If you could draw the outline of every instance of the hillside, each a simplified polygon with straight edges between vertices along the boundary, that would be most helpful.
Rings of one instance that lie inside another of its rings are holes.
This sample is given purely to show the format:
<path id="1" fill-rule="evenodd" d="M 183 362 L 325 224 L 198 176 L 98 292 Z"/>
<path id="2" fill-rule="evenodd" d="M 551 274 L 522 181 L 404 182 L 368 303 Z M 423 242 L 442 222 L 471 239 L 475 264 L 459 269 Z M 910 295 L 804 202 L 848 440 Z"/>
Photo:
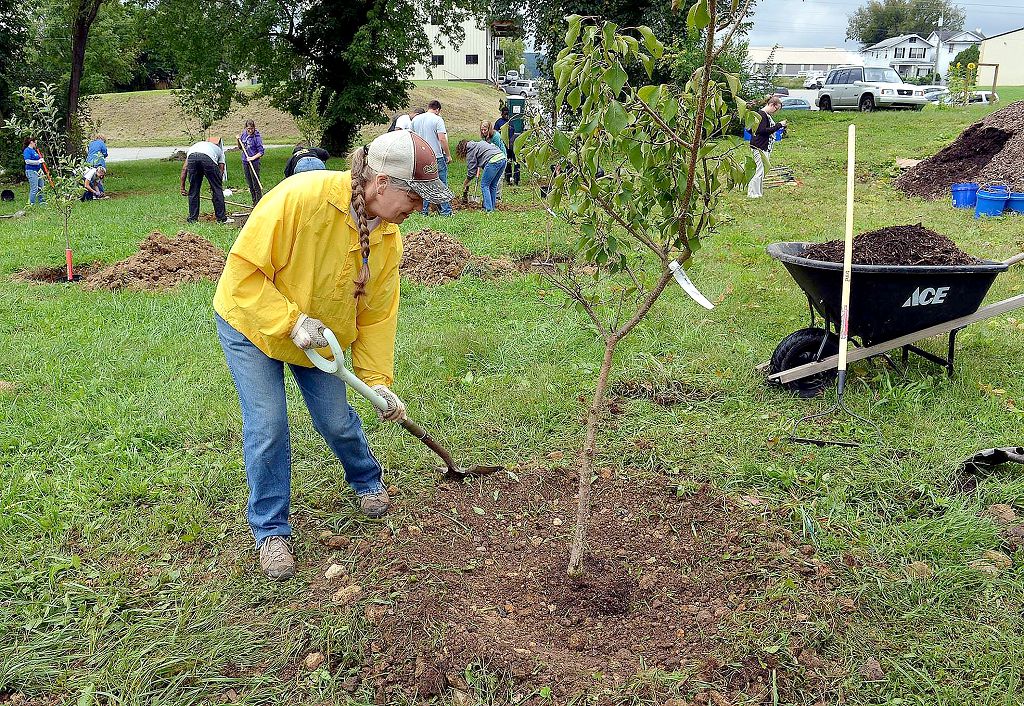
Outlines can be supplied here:
<path id="1" fill-rule="evenodd" d="M 170 91 L 146 91 L 130 93 L 102 94 L 90 97 L 89 104 L 93 121 L 101 132 L 107 134 L 111 147 L 178 145 L 188 142 L 183 121 Z M 411 90 L 411 105 L 424 105 L 432 99 L 440 100 L 449 130 L 454 134 L 475 133 L 481 120 L 496 118 L 498 102 L 505 94 L 485 84 L 438 81 L 426 81 L 418 84 Z M 257 99 L 244 106 L 236 106 L 226 117 L 211 128 L 211 134 L 229 135 L 241 131 L 245 119 L 254 118 L 267 144 L 289 144 L 300 140 L 299 132 L 291 116 L 270 106 L 266 99 Z M 364 127 L 362 139 L 371 139 L 386 130 L 387 124 Z"/>

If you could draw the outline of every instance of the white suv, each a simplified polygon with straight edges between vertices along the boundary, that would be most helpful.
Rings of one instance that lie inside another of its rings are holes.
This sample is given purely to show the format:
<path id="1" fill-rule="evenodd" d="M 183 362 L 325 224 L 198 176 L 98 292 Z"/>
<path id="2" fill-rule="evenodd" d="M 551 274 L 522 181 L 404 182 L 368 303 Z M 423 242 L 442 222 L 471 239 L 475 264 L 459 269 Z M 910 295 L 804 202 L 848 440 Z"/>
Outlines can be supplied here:
<path id="1" fill-rule="evenodd" d="M 921 86 L 906 84 L 894 69 L 887 67 L 867 67 L 852 66 L 838 68 L 831 71 L 818 95 L 817 104 L 821 110 L 829 111 L 839 109 L 857 109 L 867 112 L 883 108 L 910 108 L 921 110 L 928 102 Z"/>
<path id="2" fill-rule="evenodd" d="M 824 84 L 826 80 L 826 76 L 823 74 L 814 74 L 806 77 L 803 85 L 804 89 L 820 89 Z"/>

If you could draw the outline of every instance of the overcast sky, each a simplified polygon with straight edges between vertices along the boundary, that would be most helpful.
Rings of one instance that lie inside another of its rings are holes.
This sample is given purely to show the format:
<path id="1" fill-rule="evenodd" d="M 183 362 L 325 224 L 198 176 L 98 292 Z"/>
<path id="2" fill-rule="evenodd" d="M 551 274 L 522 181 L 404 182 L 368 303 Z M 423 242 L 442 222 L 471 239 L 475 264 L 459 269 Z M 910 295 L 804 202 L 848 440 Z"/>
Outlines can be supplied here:
<path id="1" fill-rule="evenodd" d="M 749 42 L 753 46 L 771 46 L 777 44 L 787 47 L 821 47 L 828 46 L 858 48 L 857 42 L 845 42 L 848 16 L 867 0 L 758 0 Z M 965 29 L 979 28 L 988 36 L 1024 27 L 1024 0 L 970 0 L 956 3 L 966 11 Z"/>

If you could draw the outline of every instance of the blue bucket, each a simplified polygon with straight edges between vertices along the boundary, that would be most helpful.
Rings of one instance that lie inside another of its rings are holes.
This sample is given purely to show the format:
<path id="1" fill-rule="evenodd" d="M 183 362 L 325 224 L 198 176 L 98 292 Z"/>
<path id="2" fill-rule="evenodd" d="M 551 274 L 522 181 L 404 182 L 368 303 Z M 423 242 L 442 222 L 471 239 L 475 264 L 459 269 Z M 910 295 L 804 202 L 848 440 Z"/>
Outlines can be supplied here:
<path id="1" fill-rule="evenodd" d="M 775 139 L 780 140 L 784 138 L 785 134 L 785 127 L 780 126 L 775 132 Z M 750 142 L 752 138 L 752 134 L 750 130 L 744 127 L 743 135 L 745 141 Z"/>
<path id="2" fill-rule="evenodd" d="M 1008 187 L 1002 186 L 986 186 L 979 189 L 977 196 L 977 204 L 975 210 L 975 218 L 979 218 L 982 216 L 1000 216 L 1006 207 L 1009 196 L 1009 191 Z"/>
<path id="3" fill-rule="evenodd" d="M 951 185 L 953 207 L 957 208 L 974 208 L 977 201 L 977 193 L 979 188 L 979 184 L 971 182 L 972 183 L 956 183 Z"/>
<path id="4" fill-rule="evenodd" d="M 1012 212 L 1020 214 L 1024 214 L 1024 192 L 1010 192 L 1008 198 L 1007 207 Z"/>

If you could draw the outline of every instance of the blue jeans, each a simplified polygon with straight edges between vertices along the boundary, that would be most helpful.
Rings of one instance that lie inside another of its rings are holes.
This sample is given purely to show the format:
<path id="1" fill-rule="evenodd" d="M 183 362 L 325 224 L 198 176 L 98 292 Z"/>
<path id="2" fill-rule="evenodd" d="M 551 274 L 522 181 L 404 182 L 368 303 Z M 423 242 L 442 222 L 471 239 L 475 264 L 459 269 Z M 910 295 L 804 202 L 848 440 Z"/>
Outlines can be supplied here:
<path id="1" fill-rule="evenodd" d="M 43 176 L 41 170 L 32 170 L 26 169 L 25 174 L 28 179 L 30 188 L 29 199 L 29 204 L 40 204 L 45 202 L 45 198 L 43 194 Z"/>
<path id="2" fill-rule="evenodd" d="M 289 513 L 291 470 L 291 452 L 284 381 L 284 363 L 266 355 L 243 335 L 215 313 L 218 336 L 238 393 L 243 419 L 243 452 L 249 491 L 247 518 L 258 547 L 269 536 L 289 536 L 293 531 L 288 521 Z M 382 468 L 370 450 L 358 415 L 346 400 L 346 386 L 339 378 L 314 368 L 289 365 L 317 430 L 343 465 L 346 480 L 358 496 L 383 491 Z"/>
<path id="3" fill-rule="evenodd" d="M 324 162 L 318 158 L 314 157 L 303 157 L 297 162 L 293 171 L 293 174 L 295 174 L 307 171 L 322 170 L 326 170 L 326 166 Z"/>
<path id="4" fill-rule="evenodd" d="M 437 158 L 438 172 L 438 178 L 447 185 L 448 164 L 446 159 L 443 155 Z M 446 202 L 438 205 L 439 213 L 444 216 L 452 215 L 452 206 L 450 202 Z M 424 205 L 422 211 L 423 215 L 429 215 L 430 209 L 430 203 L 424 201 Z"/>
<path id="5" fill-rule="evenodd" d="M 507 163 L 506 158 L 496 162 L 490 162 L 484 167 L 481 178 L 481 184 L 484 210 L 488 212 L 495 210 L 500 182 Z"/>

